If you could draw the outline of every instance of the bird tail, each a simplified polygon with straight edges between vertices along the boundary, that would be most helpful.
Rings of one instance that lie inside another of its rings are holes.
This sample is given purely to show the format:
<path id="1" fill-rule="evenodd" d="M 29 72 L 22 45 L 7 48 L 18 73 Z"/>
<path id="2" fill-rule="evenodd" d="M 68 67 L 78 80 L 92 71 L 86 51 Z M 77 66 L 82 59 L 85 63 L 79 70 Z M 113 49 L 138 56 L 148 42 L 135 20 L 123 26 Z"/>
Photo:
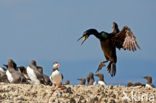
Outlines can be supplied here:
<path id="1" fill-rule="evenodd" d="M 112 62 L 111 61 L 107 67 L 108 72 L 110 73 L 111 77 L 115 76 L 116 72 L 116 63 Z"/>

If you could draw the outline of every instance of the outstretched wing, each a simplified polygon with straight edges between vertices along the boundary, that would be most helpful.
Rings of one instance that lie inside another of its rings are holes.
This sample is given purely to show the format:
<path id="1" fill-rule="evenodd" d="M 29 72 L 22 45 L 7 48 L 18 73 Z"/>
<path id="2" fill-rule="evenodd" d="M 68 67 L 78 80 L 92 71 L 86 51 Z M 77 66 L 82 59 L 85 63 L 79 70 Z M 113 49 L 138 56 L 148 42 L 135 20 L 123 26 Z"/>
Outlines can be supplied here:
<path id="1" fill-rule="evenodd" d="M 118 49 L 123 48 L 125 50 L 136 51 L 137 48 L 140 49 L 140 46 L 138 44 L 136 40 L 136 38 L 131 31 L 130 28 L 129 28 L 126 26 L 124 26 L 122 30 L 113 37 L 112 36 L 112 40 L 114 44 Z"/>
<path id="2" fill-rule="evenodd" d="M 118 29 L 118 24 L 115 22 L 113 22 L 113 29 L 112 34 L 120 32 L 119 27 Z"/>

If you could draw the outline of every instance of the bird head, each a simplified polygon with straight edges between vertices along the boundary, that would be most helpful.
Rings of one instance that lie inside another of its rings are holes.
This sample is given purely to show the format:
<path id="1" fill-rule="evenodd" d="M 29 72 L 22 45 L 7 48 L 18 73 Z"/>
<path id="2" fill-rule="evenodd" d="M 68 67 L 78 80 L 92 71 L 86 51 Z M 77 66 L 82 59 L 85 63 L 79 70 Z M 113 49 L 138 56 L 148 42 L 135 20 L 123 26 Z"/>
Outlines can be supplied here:
<path id="1" fill-rule="evenodd" d="M 61 66 L 60 65 L 59 63 L 55 61 L 53 64 L 53 69 L 57 69 Z"/>
<path id="2" fill-rule="evenodd" d="M 96 35 L 98 33 L 96 29 L 90 29 L 86 30 L 84 33 L 83 31 L 83 35 L 78 39 L 78 41 L 83 38 L 82 43 L 81 41 L 81 46 L 85 41 L 85 39 L 86 41 L 88 37 L 93 34 Z"/>
<path id="3" fill-rule="evenodd" d="M 37 66 L 37 70 L 42 74 L 43 74 L 43 70 L 42 66 Z"/>
<path id="4" fill-rule="evenodd" d="M 150 76 L 144 76 L 144 79 L 148 80 L 146 81 L 152 83 L 152 77 Z"/>
<path id="5" fill-rule="evenodd" d="M 67 79 L 65 82 L 66 85 L 69 85 L 70 83 L 69 79 L 68 81 Z"/>
<path id="6" fill-rule="evenodd" d="M 30 63 L 30 65 L 37 66 L 37 64 L 35 60 L 32 60 Z"/>
<path id="7" fill-rule="evenodd" d="M 97 73 L 99 74 L 95 74 L 95 76 L 99 77 L 100 80 L 104 80 L 104 75 L 101 73 Z"/>
<path id="8" fill-rule="evenodd" d="M 129 87 L 133 86 L 134 84 L 132 82 L 128 82 L 127 85 Z"/>
<path id="9" fill-rule="evenodd" d="M 85 85 L 86 79 L 85 78 L 79 78 L 81 79 L 76 79 L 81 81 L 81 85 Z"/>
<path id="10" fill-rule="evenodd" d="M 97 73 L 99 74 L 96 74 L 94 75 L 99 77 L 104 75 L 101 73 Z"/>
<path id="11" fill-rule="evenodd" d="M 94 74 L 91 72 L 87 75 L 90 77 L 94 78 Z"/>
<path id="12" fill-rule="evenodd" d="M 8 67 L 12 67 L 13 69 L 14 65 L 13 63 L 15 62 L 11 59 L 9 59 L 8 62 Z"/>

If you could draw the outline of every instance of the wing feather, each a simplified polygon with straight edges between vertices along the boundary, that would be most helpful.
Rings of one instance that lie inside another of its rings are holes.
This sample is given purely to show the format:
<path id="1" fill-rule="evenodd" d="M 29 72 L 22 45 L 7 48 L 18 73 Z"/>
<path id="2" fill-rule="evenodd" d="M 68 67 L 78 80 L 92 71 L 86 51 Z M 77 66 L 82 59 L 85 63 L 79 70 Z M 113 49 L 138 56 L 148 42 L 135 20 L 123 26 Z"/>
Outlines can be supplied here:
<path id="1" fill-rule="evenodd" d="M 136 51 L 137 48 L 140 49 L 140 47 L 137 42 L 136 39 L 136 38 L 131 31 L 130 28 L 129 28 L 126 26 L 124 26 L 123 29 L 112 38 L 114 44 L 118 49 L 123 48 L 124 50 L 135 51 Z"/>

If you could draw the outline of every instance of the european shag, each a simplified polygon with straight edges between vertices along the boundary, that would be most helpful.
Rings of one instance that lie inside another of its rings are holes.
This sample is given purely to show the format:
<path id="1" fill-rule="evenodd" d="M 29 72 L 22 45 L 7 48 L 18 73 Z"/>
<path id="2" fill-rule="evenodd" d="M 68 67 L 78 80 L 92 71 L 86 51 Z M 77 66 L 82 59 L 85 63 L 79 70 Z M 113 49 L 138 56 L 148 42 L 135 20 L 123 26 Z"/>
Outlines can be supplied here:
<path id="1" fill-rule="evenodd" d="M 105 66 L 105 63 L 109 61 L 109 63 L 107 67 L 107 69 L 112 77 L 115 76 L 116 72 L 116 61 L 117 63 L 116 49 L 117 47 L 120 51 L 121 48 L 125 50 L 134 51 L 138 48 L 140 49 L 140 48 L 136 40 L 136 38 L 133 34 L 128 26 L 124 26 L 121 31 L 119 29 L 117 23 L 113 22 L 113 31 L 111 33 L 103 32 L 105 31 L 99 32 L 95 29 L 89 29 L 84 32 L 82 37 L 77 40 L 81 40 L 79 39 L 83 38 L 81 45 L 82 45 L 87 38 L 91 35 L 93 35 L 97 38 L 99 39 L 101 46 L 103 52 L 106 59 L 106 60 L 101 62 L 96 72 L 97 72 L 102 69 L 103 66 Z"/>

